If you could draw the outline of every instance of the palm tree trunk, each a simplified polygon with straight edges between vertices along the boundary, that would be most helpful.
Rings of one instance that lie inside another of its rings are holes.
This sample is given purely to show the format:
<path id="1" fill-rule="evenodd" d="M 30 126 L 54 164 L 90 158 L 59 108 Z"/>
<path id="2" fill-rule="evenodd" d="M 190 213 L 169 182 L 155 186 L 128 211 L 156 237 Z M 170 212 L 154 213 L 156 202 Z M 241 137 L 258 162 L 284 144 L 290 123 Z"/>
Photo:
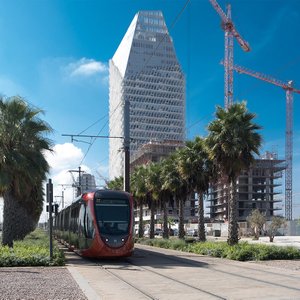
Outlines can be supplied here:
<path id="1" fill-rule="evenodd" d="M 179 198 L 177 202 L 178 202 L 179 206 L 179 237 L 180 239 L 184 239 L 185 234 L 184 227 L 184 203 L 183 199 Z"/>
<path id="2" fill-rule="evenodd" d="M 3 196 L 4 202 L 3 221 L 2 244 L 13 248 L 13 241 L 22 239 L 29 233 L 33 230 L 36 224 L 25 208 L 21 204 L 13 195 L 11 191 L 7 191 Z"/>
<path id="3" fill-rule="evenodd" d="M 14 198 L 11 194 L 10 192 L 6 192 L 3 197 L 4 201 L 3 214 L 3 223 L 2 242 L 3 246 L 8 246 L 11 248 L 13 247 L 14 235 L 15 235 L 14 230 L 14 225 L 16 221 L 16 216 L 15 212 L 16 212 L 15 204 L 16 202 Z"/>
<path id="4" fill-rule="evenodd" d="M 151 197 L 150 204 L 151 202 L 150 207 L 150 239 L 153 239 L 154 237 L 154 231 L 155 223 L 154 225 L 155 221 L 154 217 L 155 215 L 155 210 L 156 206 L 154 201 L 153 200 L 152 196 L 150 193 L 149 197 Z"/>
<path id="5" fill-rule="evenodd" d="M 238 243 L 238 223 L 237 208 L 237 204 L 236 179 L 231 180 L 231 195 L 229 199 L 229 212 L 230 220 L 229 218 L 228 238 L 227 243 L 230 245 L 234 245 Z"/>
<path id="6" fill-rule="evenodd" d="M 139 229 L 138 234 L 139 238 L 142 238 L 144 235 L 143 217 L 143 203 L 142 199 L 140 199 L 139 206 Z"/>
<path id="7" fill-rule="evenodd" d="M 169 195 L 167 194 L 166 196 L 165 194 L 163 198 L 162 196 L 163 213 L 163 238 L 168 239 L 169 237 L 168 222 L 168 218 L 167 203 L 169 203 L 168 198 Z"/>
<path id="8" fill-rule="evenodd" d="M 204 242 L 206 241 L 205 229 L 204 220 L 204 212 L 203 197 L 203 193 L 198 191 L 197 194 L 198 192 L 198 237 L 199 241 Z"/>

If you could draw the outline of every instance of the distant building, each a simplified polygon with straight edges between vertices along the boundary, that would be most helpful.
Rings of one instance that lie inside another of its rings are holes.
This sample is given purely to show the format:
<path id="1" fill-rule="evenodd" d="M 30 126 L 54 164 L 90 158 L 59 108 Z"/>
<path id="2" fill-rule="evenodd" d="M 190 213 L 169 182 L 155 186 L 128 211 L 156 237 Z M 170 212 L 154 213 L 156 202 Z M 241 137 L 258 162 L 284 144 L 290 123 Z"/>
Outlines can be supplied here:
<path id="1" fill-rule="evenodd" d="M 127 100 L 130 105 L 130 122 L 129 126 L 130 136 L 130 152 L 133 156 L 141 145 L 148 143 L 153 140 L 158 141 L 185 141 L 185 79 L 176 55 L 172 39 L 169 34 L 163 15 L 161 11 L 141 11 L 136 14 L 118 48 L 109 64 L 109 136 L 114 137 L 124 137 L 124 104 Z M 109 178 L 113 179 L 123 174 L 123 138 L 110 138 L 109 143 Z"/>
<path id="2" fill-rule="evenodd" d="M 83 173 L 81 176 L 81 192 L 83 193 L 89 190 L 97 188 L 96 187 L 95 177 L 92 175 L 87 173 Z M 78 179 L 78 185 L 79 183 L 79 177 Z"/>
<path id="3" fill-rule="evenodd" d="M 150 162 L 158 162 L 167 157 L 171 153 L 184 146 L 184 142 L 182 141 L 149 141 L 151 142 L 141 145 L 141 146 L 131 157 L 130 169 L 133 171 L 136 166 L 146 164 Z"/>
<path id="4" fill-rule="evenodd" d="M 283 209 L 280 205 L 283 201 L 279 197 L 282 192 L 280 189 L 281 185 L 281 178 L 286 167 L 285 160 L 277 160 L 277 154 L 268 152 L 262 159 L 256 159 L 252 167 L 247 171 L 242 171 L 237 181 L 237 193 L 238 201 L 237 205 L 239 222 L 244 222 L 252 211 L 255 209 L 259 209 L 262 213 L 264 213 L 268 220 L 273 216 L 275 212 Z M 212 186 L 208 196 L 208 207 L 211 221 L 228 221 L 228 210 L 229 188 L 227 183 L 223 181 L 219 181 L 218 183 Z"/>

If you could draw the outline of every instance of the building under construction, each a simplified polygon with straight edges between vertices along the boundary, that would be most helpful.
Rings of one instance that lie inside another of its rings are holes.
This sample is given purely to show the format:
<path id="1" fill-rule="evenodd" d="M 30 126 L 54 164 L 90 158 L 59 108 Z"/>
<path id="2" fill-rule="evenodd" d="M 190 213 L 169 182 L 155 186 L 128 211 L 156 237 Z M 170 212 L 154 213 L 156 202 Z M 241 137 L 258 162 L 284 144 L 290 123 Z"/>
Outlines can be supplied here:
<path id="1" fill-rule="evenodd" d="M 138 149 L 139 150 L 132 155 L 130 161 L 131 159 L 130 168 L 132 172 L 136 166 L 146 164 L 150 162 L 158 162 L 167 157 L 171 153 L 184 146 L 184 142 L 180 141 L 174 141 L 170 140 L 168 141 L 150 141 L 150 142 L 143 145 Z"/>
<path id="2" fill-rule="evenodd" d="M 237 193 L 238 201 L 237 205 L 238 211 L 238 221 L 241 222 L 246 221 L 247 218 L 254 209 L 258 209 L 265 215 L 268 220 L 273 216 L 275 211 L 281 210 L 282 199 L 279 197 L 282 192 L 280 189 L 282 185 L 281 181 L 283 173 L 286 167 L 285 161 L 277 159 L 277 154 L 268 152 L 260 159 L 256 159 L 255 162 L 248 171 L 242 171 L 237 181 Z M 220 181 L 211 187 L 208 197 L 210 218 L 212 222 L 225 222 L 229 220 L 228 212 L 229 186 L 225 181 Z"/>

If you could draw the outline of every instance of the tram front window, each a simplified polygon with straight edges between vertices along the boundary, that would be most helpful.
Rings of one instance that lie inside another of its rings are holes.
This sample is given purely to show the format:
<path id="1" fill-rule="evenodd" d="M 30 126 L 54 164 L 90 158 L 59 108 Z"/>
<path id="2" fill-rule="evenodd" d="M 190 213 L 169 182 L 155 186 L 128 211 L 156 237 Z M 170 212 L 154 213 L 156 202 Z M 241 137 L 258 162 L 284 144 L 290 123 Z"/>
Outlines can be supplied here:
<path id="1" fill-rule="evenodd" d="M 110 235 L 120 235 L 127 234 L 129 229 L 130 216 L 129 201 L 126 199 L 96 199 L 95 204 L 96 215 L 100 233 Z"/>

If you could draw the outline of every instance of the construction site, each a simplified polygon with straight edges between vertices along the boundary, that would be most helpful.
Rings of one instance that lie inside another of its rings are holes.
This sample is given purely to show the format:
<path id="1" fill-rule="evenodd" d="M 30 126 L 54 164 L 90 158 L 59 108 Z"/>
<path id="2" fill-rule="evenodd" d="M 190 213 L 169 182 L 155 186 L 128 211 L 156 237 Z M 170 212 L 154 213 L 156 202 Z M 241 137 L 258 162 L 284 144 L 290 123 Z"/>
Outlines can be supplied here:
<path id="1" fill-rule="evenodd" d="M 225 13 L 216 0 L 209 0 L 212 6 L 220 17 L 225 36 L 224 59 L 220 62 L 224 67 L 224 107 L 229 108 L 234 102 L 234 72 L 247 75 L 279 87 L 284 90 L 286 97 L 286 119 L 285 142 L 285 152 L 284 159 L 278 159 L 278 154 L 275 152 L 268 152 L 256 159 L 249 171 L 243 171 L 238 180 L 238 216 L 239 222 L 246 222 L 248 216 L 254 209 L 258 209 L 265 214 L 266 218 L 269 220 L 275 215 L 282 215 L 290 222 L 293 218 L 293 116 L 293 97 L 294 93 L 300 93 L 300 91 L 293 86 L 293 80 L 285 82 L 268 75 L 240 66 L 234 63 L 234 40 L 246 52 L 252 51 L 249 44 L 239 33 L 231 17 L 231 5 L 227 5 Z M 151 140 L 143 144 L 131 155 L 130 164 L 131 172 L 135 166 L 151 162 L 158 162 L 176 149 L 183 146 L 183 141 L 169 140 L 161 138 L 158 140 Z M 211 223 L 220 222 L 227 223 L 230 217 L 228 211 L 229 188 L 221 179 L 217 184 L 211 185 L 207 200 L 207 206 L 206 213 Z M 185 209 L 187 222 L 193 222 L 197 213 L 197 201 L 193 199 L 188 199 Z M 176 218 L 176 208 L 169 207 L 170 216 Z M 145 206 L 144 211 L 144 218 L 149 217 L 149 212 Z M 284 184 L 284 197 L 281 189 Z M 157 212 L 157 220 L 161 213 Z"/>

